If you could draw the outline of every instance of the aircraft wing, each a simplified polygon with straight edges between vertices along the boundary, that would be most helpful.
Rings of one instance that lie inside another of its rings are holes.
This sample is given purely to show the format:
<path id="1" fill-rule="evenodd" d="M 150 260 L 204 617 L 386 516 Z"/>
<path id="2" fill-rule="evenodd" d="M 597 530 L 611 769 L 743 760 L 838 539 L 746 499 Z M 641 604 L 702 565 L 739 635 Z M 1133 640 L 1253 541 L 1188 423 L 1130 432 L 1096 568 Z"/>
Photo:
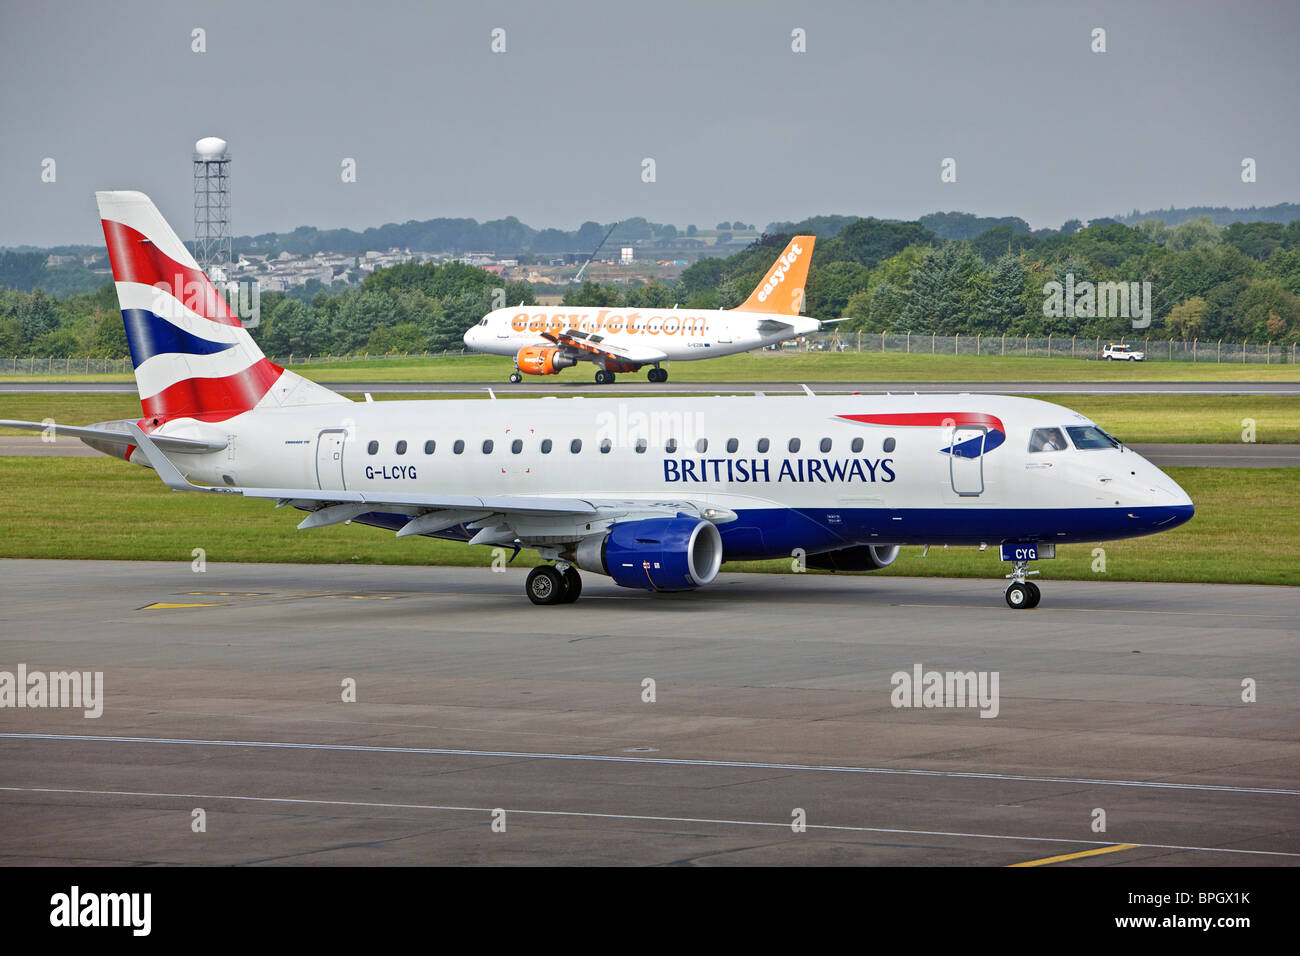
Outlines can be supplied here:
<path id="1" fill-rule="evenodd" d="M 132 422 L 129 427 L 139 448 L 143 451 L 165 484 L 174 490 L 239 495 L 244 497 L 277 500 L 277 507 L 287 505 L 311 512 L 298 526 L 302 530 L 344 522 L 373 512 L 406 514 L 410 520 L 397 532 L 398 536 L 433 533 L 461 525 L 476 532 L 469 544 L 517 544 L 538 547 L 569 543 L 598 532 L 616 521 L 686 513 L 717 523 L 735 520 L 736 514 L 687 499 L 669 500 L 566 498 L 535 495 L 439 495 L 341 490 L 204 486 L 190 483 L 165 455 L 155 441 Z"/>
<path id="2" fill-rule="evenodd" d="M 138 445 L 136 438 L 124 428 L 130 423 L 125 422 L 105 423 L 101 426 L 77 427 L 59 425 L 55 423 L 44 423 L 10 420 L 0 420 L 0 426 L 27 430 L 42 431 L 50 430 L 55 437 L 60 435 L 124 446 Z M 156 436 L 151 440 L 160 450 L 171 453 L 198 454 L 220 451 L 226 447 L 227 441 L 216 442 L 161 436 Z M 120 427 L 116 428 L 102 427 L 112 424 Z"/>
<path id="3" fill-rule="evenodd" d="M 647 347 L 631 347 L 608 344 L 600 334 L 570 330 L 557 333 L 547 332 L 541 333 L 544 338 L 557 345 L 622 361 L 640 364 L 650 364 L 667 360 L 667 354 L 660 350 Z"/>

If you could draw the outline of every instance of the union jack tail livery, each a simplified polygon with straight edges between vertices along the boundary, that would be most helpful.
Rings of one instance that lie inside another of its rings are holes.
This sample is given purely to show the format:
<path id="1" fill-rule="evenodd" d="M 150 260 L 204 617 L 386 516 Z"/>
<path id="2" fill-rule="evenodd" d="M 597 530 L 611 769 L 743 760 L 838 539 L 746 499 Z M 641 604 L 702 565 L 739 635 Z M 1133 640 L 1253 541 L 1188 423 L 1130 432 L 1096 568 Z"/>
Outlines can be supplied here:
<path id="1" fill-rule="evenodd" d="M 220 423 L 262 405 L 285 406 L 342 402 L 346 399 L 277 365 L 266 357 L 147 195 L 136 191 L 102 191 L 96 196 L 144 414 L 143 425 L 149 429 L 178 418 Z"/>

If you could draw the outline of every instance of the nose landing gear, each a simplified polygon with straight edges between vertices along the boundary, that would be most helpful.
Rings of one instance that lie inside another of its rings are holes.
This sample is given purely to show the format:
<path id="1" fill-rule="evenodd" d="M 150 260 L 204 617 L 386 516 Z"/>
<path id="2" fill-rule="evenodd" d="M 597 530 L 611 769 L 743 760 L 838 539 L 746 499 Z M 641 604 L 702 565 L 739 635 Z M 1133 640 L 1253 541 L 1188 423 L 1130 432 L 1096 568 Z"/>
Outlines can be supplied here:
<path id="1" fill-rule="evenodd" d="M 1012 581 L 1005 590 L 1005 599 L 1009 607 L 1013 609 L 1032 609 L 1038 606 L 1041 598 L 1041 592 L 1039 588 L 1034 582 L 1026 580 L 1027 575 L 1038 574 L 1036 570 L 1032 571 L 1028 570 L 1028 561 L 1016 561 L 1013 565 L 1013 572 L 1005 576 Z"/>

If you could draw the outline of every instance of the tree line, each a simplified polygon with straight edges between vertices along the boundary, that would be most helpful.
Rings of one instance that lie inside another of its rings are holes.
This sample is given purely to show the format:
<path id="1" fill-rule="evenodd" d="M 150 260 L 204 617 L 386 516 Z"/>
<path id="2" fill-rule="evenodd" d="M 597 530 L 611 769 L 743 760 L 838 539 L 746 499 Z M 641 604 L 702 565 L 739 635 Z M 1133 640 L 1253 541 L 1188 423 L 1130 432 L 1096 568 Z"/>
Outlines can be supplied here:
<path id="1" fill-rule="evenodd" d="M 1070 231 L 1031 232 L 1005 220 L 966 239 L 945 239 L 923 223 L 820 216 L 767 234 L 731 257 L 698 259 L 672 284 L 655 281 L 628 286 L 588 282 L 568 290 L 563 304 L 593 307 L 727 309 L 743 303 L 793 233 L 818 234 L 806 289 L 806 313 L 821 319 L 849 317 L 839 330 L 928 334 L 1136 337 L 1293 343 L 1300 340 L 1300 219 L 1286 225 L 1263 221 L 1216 226 L 1208 216 L 1171 226 L 1154 219 L 1129 226 L 1109 221 Z M 457 263 L 405 264 L 373 272 L 358 287 L 321 287 L 261 295 L 259 322 L 250 331 L 269 355 L 413 352 L 461 348 L 463 332 L 493 308 L 537 301 L 527 283 L 507 283 L 483 270 Z M 117 358 L 128 352 L 112 283 L 91 292 L 59 298 L 41 289 L 31 292 L 0 288 L 0 354 Z M 1100 314 L 1106 293 L 1120 287 L 1133 293 L 1130 315 Z M 940 214 L 946 231 L 967 229 L 966 214 Z M 1134 316 L 1148 310 L 1150 325 L 1135 331 Z M 1079 298 L 1067 309 L 1060 306 L 1067 289 Z"/>

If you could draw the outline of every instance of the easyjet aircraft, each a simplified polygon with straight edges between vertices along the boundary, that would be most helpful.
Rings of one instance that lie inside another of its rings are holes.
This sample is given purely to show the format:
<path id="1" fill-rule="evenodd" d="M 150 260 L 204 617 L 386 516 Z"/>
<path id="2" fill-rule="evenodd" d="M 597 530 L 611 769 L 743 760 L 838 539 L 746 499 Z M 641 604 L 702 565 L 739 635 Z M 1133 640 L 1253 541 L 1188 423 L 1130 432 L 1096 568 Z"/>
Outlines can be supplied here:
<path id="1" fill-rule="evenodd" d="M 522 382 L 522 374 L 550 375 L 583 361 L 596 364 L 595 383 L 614 383 L 616 373 L 634 372 L 649 364 L 648 381 L 665 382 L 669 376 L 664 361 L 694 361 L 742 352 L 820 331 L 829 323 L 801 316 L 806 278 L 816 237 L 795 235 L 744 304 L 730 310 L 626 309 L 565 306 L 523 306 L 494 310 L 464 334 L 465 344 L 476 351 L 515 357 L 515 369 L 509 381 Z"/>
<path id="2" fill-rule="evenodd" d="M 385 401 L 354 403 L 267 360 L 148 198 L 139 192 L 104 192 L 97 196 L 143 408 L 142 418 L 57 430 L 107 454 L 153 468 L 173 490 L 273 500 L 306 513 L 301 530 L 352 521 L 406 536 L 428 536 L 512 550 L 532 549 L 548 562 L 529 573 L 525 591 L 536 604 L 572 603 L 582 590 L 578 568 L 608 576 L 621 586 L 657 591 L 689 590 L 709 585 L 724 561 L 799 557 L 816 569 L 863 571 L 889 566 L 902 545 L 993 545 L 1012 566 L 1005 598 L 1012 608 L 1031 608 L 1040 601 L 1029 562 L 1053 556 L 1057 543 L 1102 541 L 1163 532 L 1192 518 L 1194 504 L 1174 481 L 1077 412 L 1043 401 L 981 395 L 930 395 Z M 0 425 L 42 429 L 42 423 L 3 421 Z"/>

